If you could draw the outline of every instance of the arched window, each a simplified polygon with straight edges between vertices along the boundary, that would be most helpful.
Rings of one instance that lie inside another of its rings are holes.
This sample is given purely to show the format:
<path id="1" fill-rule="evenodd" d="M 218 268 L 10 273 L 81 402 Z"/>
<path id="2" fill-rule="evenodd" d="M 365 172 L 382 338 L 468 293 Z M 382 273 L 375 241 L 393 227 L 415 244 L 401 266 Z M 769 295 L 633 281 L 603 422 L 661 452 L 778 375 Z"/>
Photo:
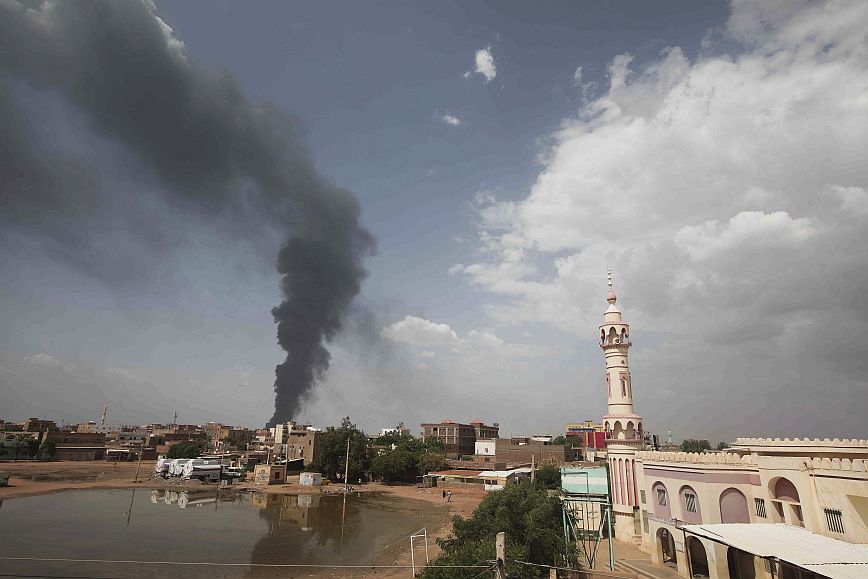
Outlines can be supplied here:
<path id="1" fill-rule="evenodd" d="M 721 520 L 722 523 L 750 523 L 750 516 L 746 496 L 735 488 L 728 488 L 722 492 L 719 501 Z"/>
<path id="2" fill-rule="evenodd" d="M 786 478 L 781 477 L 777 479 L 774 485 L 774 498 L 781 500 L 785 500 L 795 502 L 799 502 L 799 494 L 794 484 Z"/>
<path id="3" fill-rule="evenodd" d="M 693 488 L 685 485 L 681 489 L 679 493 L 682 519 L 691 524 L 698 524 L 702 522 L 701 517 L 700 507 L 697 495 Z"/>
<path id="4" fill-rule="evenodd" d="M 654 513 L 667 517 L 671 517 L 671 510 L 669 502 L 669 496 L 664 483 L 658 482 L 652 486 L 652 495 L 654 502 Z"/>

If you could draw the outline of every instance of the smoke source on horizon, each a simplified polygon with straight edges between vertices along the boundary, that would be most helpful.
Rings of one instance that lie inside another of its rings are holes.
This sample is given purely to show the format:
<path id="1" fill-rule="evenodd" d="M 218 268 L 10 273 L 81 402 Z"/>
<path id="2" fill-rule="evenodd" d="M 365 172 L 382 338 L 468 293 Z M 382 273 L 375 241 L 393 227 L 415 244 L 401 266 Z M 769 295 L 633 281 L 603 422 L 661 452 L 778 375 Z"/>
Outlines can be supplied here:
<path id="1" fill-rule="evenodd" d="M 159 191 L 160 200 L 171 209 L 195 214 L 244 239 L 275 229 L 284 239 L 277 263 L 284 299 L 273 311 L 279 344 L 287 353 L 286 360 L 276 367 L 274 424 L 294 417 L 305 396 L 329 367 L 330 356 L 324 344 L 338 333 L 365 275 L 361 260 L 374 251 L 375 239 L 360 223 L 360 208 L 354 195 L 325 181 L 316 171 L 303 143 L 297 121 L 276 107 L 248 101 L 231 75 L 213 73 L 189 61 L 183 44 L 156 14 L 151 3 L 140 0 L 48 3 L 12 2 L 0 3 L 0 146 L 0 181 L 4 189 L 0 205 L 0 218 L 7 227 L 41 238 L 44 246 L 92 275 L 106 278 L 124 274 L 111 266 L 135 271 L 138 256 L 122 256 L 118 260 L 94 258 L 107 251 L 93 221 L 109 219 L 126 227 L 127 234 L 152 247 L 161 243 L 159 227 L 142 226 L 143 215 L 157 222 L 152 207 L 138 198 L 119 200 L 122 193 L 104 189 L 104 170 L 82 151 L 97 137 L 118 145 L 133 169 L 125 168 L 143 187 Z M 45 95 L 84 120 L 84 128 L 72 121 L 70 125 L 88 133 L 60 154 L 58 142 L 77 138 L 42 134 L 28 120 L 27 91 Z"/>

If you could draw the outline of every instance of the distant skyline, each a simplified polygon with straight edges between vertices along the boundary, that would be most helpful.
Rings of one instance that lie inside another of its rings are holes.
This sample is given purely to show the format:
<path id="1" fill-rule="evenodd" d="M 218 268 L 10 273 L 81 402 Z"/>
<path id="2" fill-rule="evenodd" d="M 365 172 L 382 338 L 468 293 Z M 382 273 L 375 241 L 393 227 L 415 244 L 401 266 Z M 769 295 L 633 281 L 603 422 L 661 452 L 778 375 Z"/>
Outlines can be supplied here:
<path id="1" fill-rule="evenodd" d="M 442 420 L 500 422 L 503 434 L 559 433 L 564 423 L 599 419 L 606 409 L 603 356 L 596 337 L 606 304 L 606 266 L 612 266 L 621 309 L 632 330 L 631 368 L 636 408 L 650 432 L 715 441 L 744 436 L 864 437 L 868 392 L 868 188 L 868 43 L 868 4 L 856 2 L 467 3 L 401 4 L 314 3 L 162 2 L 143 4 L 102 4 L 107 12 L 135 6 L 165 33 L 164 51 L 207 80 L 281 120 L 288 160 L 306 159 L 327 182 L 358 197 L 361 223 L 376 239 L 377 252 L 361 262 L 368 272 L 342 330 L 328 345 L 332 365 L 295 418 L 326 426 L 348 414 L 364 430 Z M 173 201 L 173 193 L 190 187 L 185 173 L 168 182 L 163 167 L 193 172 L 220 147 L 217 127 L 181 151 L 166 151 L 94 123 L 88 112 L 47 73 L 34 73 L 10 31 L 57 17 L 49 4 L 8 2 L 0 6 L 0 170 L 0 273 L 0 419 L 48 416 L 69 422 L 96 420 L 107 402 L 110 423 L 166 422 L 177 411 L 180 422 L 263 425 L 273 412 L 274 367 L 284 359 L 270 310 L 281 301 L 280 278 L 274 267 L 283 238 L 256 203 L 254 182 L 233 179 L 224 192 L 239 204 L 215 210 Z M 130 57 L 128 66 L 149 104 L 190 97 L 148 82 L 149 60 Z M 197 175 L 203 198 L 237 166 Z"/>

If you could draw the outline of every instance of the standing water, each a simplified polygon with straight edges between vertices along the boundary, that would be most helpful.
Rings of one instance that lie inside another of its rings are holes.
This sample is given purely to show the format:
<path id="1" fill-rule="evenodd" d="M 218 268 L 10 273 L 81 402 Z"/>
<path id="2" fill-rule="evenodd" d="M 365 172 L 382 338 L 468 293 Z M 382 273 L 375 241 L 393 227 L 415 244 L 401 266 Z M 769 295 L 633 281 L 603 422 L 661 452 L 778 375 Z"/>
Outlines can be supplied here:
<path id="1" fill-rule="evenodd" d="M 204 491 L 171 491 L 139 489 L 74 491 L 10 500 L 0 503 L 0 575 L 74 576 L 136 578 L 160 575 L 183 577 L 297 577 L 323 573 L 349 576 L 353 573 L 312 567 L 270 567 L 266 564 L 337 565 L 369 565 L 409 546 L 409 534 L 444 517 L 438 505 L 373 493 L 342 495 L 289 495 Z M 92 559 L 120 561 L 227 563 L 239 565 L 225 566 L 55 561 L 13 561 L 10 557 L 29 557 L 43 559 Z"/>

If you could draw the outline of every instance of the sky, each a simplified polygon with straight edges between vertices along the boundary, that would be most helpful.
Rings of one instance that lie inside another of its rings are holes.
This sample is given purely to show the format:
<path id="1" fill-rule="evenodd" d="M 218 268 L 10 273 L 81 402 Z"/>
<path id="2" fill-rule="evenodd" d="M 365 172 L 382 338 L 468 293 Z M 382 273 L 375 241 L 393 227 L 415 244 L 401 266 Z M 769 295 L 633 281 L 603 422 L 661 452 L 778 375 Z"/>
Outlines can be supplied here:
<path id="1" fill-rule="evenodd" d="M 285 362 L 271 310 L 294 292 L 285 286 L 311 271 L 275 268 L 288 237 L 337 249 L 345 266 L 316 277 L 286 330 L 315 350 L 321 336 L 330 358 L 312 350 L 316 368 L 292 412 L 298 420 L 328 426 L 347 414 L 365 430 L 443 420 L 499 422 L 504 435 L 560 432 L 564 423 L 598 418 L 606 412 L 603 355 L 597 343 L 609 266 L 633 342 L 630 360 L 635 406 L 650 431 L 675 438 L 733 439 L 737 436 L 866 437 L 868 378 L 868 164 L 868 4 L 857 2 L 366 3 L 114 2 L 58 5 L 9 0 L 0 6 L 0 110 L 6 128 L 0 138 L 0 267 L 0 419 L 46 416 L 69 423 L 97 419 L 105 403 L 112 423 L 217 421 L 259 427 L 273 416 L 275 365 Z M 310 311 L 323 313 L 315 333 L 301 331 Z"/>

